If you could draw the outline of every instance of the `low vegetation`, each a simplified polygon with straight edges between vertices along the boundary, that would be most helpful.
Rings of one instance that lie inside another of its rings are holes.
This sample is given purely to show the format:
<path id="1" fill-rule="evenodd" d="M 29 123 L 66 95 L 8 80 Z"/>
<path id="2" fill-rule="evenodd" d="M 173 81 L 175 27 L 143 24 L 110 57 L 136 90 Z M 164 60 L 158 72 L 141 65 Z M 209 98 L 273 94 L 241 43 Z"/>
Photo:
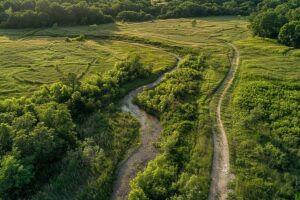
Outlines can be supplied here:
<path id="1" fill-rule="evenodd" d="M 239 71 L 239 75 L 231 96 L 228 96 L 228 104 L 224 107 L 224 111 L 227 130 L 230 141 L 231 160 L 235 179 L 232 186 L 234 191 L 230 199 L 251 199 L 255 200 L 264 199 L 296 199 L 300 192 L 299 183 L 299 163 L 299 133 L 300 129 L 299 124 L 299 106 L 300 92 L 299 77 L 300 69 L 298 65 L 300 59 L 297 55 L 298 50 L 292 50 L 288 51 L 288 47 L 277 44 L 272 41 L 265 41 L 261 39 L 249 39 L 236 42 L 240 50 L 243 61 Z"/>
<path id="2" fill-rule="evenodd" d="M 138 104 L 153 114 L 158 115 L 164 128 L 159 145 L 161 153 L 155 160 L 151 161 L 146 169 L 142 172 L 138 174 L 131 184 L 132 190 L 128 199 L 196 199 L 207 199 L 210 179 L 210 165 L 212 152 L 209 119 L 201 114 L 205 114 L 205 104 L 198 103 L 202 79 L 202 73 L 206 70 L 205 56 L 187 56 L 180 64 L 177 70 L 165 76 L 165 81 L 154 89 L 147 90 L 138 95 L 137 100 Z"/>

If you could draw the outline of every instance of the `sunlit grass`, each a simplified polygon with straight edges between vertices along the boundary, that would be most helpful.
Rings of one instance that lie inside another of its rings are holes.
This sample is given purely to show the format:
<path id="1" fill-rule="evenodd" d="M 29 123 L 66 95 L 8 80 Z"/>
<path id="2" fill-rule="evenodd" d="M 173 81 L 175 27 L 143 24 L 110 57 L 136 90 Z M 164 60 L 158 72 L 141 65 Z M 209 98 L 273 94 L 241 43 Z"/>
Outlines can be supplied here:
<path id="1" fill-rule="evenodd" d="M 162 70 L 173 65 L 176 59 L 162 49 L 154 48 L 148 46 L 119 41 L 97 40 L 93 40 L 66 42 L 65 38 L 37 37 L 30 37 L 21 39 L 17 38 L 9 38 L 4 36 L 0 38 L 1 45 L 0 48 L 0 67 L 1 71 L 0 78 L 0 90 L 1 98 L 8 96 L 16 96 L 29 93 L 43 84 L 48 84 L 56 82 L 65 75 L 69 73 L 76 73 L 78 77 L 84 74 L 84 78 L 96 73 L 102 73 L 112 68 L 116 62 L 121 60 L 130 55 L 136 55 L 141 57 L 141 60 L 145 67 L 151 67 L 157 71 Z"/>
<path id="2" fill-rule="evenodd" d="M 297 55 L 298 50 L 293 50 L 292 48 L 288 47 L 278 44 L 274 41 L 260 39 L 256 38 L 257 39 L 248 39 L 236 42 L 236 44 L 239 48 L 241 52 L 241 57 L 242 61 L 240 69 L 240 83 L 248 84 L 246 81 L 256 80 L 281 81 L 291 82 L 299 80 L 300 76 L 300 66 L 299 68 L 300 59 Z"/>

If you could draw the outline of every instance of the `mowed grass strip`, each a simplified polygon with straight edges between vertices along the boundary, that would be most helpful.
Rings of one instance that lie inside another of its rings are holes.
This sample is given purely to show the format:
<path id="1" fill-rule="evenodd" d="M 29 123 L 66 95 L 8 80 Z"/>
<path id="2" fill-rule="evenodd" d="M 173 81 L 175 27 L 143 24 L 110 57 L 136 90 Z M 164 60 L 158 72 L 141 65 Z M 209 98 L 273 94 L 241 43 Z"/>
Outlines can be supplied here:
<path id="1" fill-rule="evenodd" d="M 241 57 L 242 61 L 241 66 L 239 83 L 247 84 L 247 81 L 263 80 L 270 81 L 289 83 L 294 82 L 300 80 L 300 57 L 296 54 L 300 51 L 283 45 L 278 44 L 274 41 L 270 40 L 265 40 L 258 38 L 250 38 L 236 42 L 241 52 Z"/>

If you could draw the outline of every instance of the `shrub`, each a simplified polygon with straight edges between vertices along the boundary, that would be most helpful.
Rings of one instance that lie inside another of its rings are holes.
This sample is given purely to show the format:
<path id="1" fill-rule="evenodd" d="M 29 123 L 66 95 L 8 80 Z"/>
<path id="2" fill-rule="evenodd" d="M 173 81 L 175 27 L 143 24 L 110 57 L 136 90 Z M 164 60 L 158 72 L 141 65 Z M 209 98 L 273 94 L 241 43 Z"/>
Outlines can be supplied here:
<path id="1" fill-rule="evenodd" d="M 260 36 L 260 37 L 277 38 L 277 37 L 282 26 L 286 21 L 285 19 L 278 15 L 277 14 L 276 12 L 269 10 L 270 11 L 263 12 L 258 14 L 252 18 L 251 23 L 251 28 L 254 34 Z"/>
<path id="2" fill-rule="evenodd" d="M 293 21 L 284 25 L 280 30 L 280 32 L 278 38 L 280 42 L 288 46 L 297 47 L 299 48 L 300 46 L 300 21 Z"/>

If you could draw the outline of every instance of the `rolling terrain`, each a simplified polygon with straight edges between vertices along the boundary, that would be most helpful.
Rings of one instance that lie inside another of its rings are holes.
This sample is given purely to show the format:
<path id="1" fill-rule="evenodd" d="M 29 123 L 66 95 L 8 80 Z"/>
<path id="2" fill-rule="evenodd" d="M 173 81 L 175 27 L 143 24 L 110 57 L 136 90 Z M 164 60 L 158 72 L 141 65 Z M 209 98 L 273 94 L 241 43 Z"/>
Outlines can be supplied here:
<path id="1" fill-rule="evenodd" d="M 9 99 L 26 95 L 28 99 L 33 95 L 40 101 L 28 100 L 19 102 L 32 102 L 38 109 L 48 100 L 40 100 L 44 90 L 40 90 L 41 86 L 46 86 L 47 90 L 52 91 L 50 99 L 67 106 L 76 128 L 72 129 L 76 138 L 76 145 L 68 147 L 64 158 L 58 159 L 53 169 L 60 169 L 48 176 L 37 177 L 25 184 L 24 188 L 34 185 L 37 191 L 24 192 L 22 187 L 18 189 L 18 193 L 32 199 L 48 198 L 53 199 L 82 199 L 86 197 L 93 199 L 180 199 L 267 199 L 294 199 L 299 192 L 299 108 L 300 50 L 278 44 L 275 40 L 253 37 L 248 27 L 248 22 L 240 17 L 207 17 L 192 19 L 183 18 L 134 23 L 120 23 L 89 26 L 63 27 L 15 30 L 9 29 L 0 29 L 0 99 Z M 72 93 L 64 101 L 56 100 L 56 83 L 71 74 L 75 74 L 78 87 L 73 85 Z M 8 115 L 19 112 L 16 106 L 6 111 L 2 102 L 0 108 L 6 112 L 4 123 L 17 130 L 21 127 L 10 121 Z M 79 105 L 92 112 L 81 115 Z M 24 110 L 35 113 L 37 109 L 30 110 L 30 106 L 25 103 Z M 82 96 L 82 104 L 78 104 L 78 91 Z M 68 185 L 64 191 L 59 187 L 62 183 Z M 79 167 L 87 164 L 87 169 Z"/>
<path id="2" fill-rule="evenodd" d="M 142 63 L 146 64 L 151 63 L 152 66 L 158 66 L 152 70 L 158 70 L 170 66 L 175 62 L 173 58 L 161 50 L 126 42 L 105 40 L 99 41 L 87 40 L 82 42 L 78 41 L 66 42 L 65 38 L 57 37 L 27 37 L 19 39 L 18 37 L 8 37 L 2 36 L 0 39 L 1 44 L 0 51 L 0 63 L 2 72 L 0 80 L 1 98 L 9 96 L 18 96 L 31 93 L 44 84 L 49 84 L 54 83 L 60 80 L 69 73 L 75 73 L 81 79 L 97 73 L 103 73 L 113 68 L 114 64 L 130 55 L 136 55 L 142 57 Z M 16 30 L 15 34 L 19 33 Z"/>

